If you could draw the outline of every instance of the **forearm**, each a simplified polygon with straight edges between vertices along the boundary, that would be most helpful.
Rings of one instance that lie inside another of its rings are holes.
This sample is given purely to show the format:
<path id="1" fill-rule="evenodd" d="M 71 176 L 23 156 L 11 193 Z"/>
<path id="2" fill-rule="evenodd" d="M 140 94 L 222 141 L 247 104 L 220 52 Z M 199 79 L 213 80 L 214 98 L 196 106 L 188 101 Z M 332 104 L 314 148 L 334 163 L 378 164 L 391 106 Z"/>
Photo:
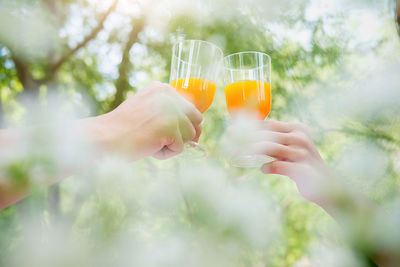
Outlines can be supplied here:
<path id="1" fill-rule="evenodd" d="M 57 125 L 47 125 L 29 128 L 0 130 L 0 210 L 5 208 L 22 199 L 28 195 L 32 186 L 47 187 L 83 170 L 94 163 L 99 158 L 99 154 L 106 145 L 104 125 L 101 121 L 105 119 L 101 116 L 79 120 Z M 34 137 L 42 133 L 49 136 L 49 141 L 56 136 L 55 140 L 56 146 L 60 146 L 71 150 L 67 160 L 63 159 L 66 155 L 57 151 L 60 147 L 55 148 L 50 144 L 46 145 L 51 148 L 48 150 L 41 145 L 32 145 L 36 140 Z M 35 169 L 44 170 L 39 177 L 33 178 Z M 53 129 L 58 134 L 50 133 L 42 129 Z M 76 153 L 77 157 L 73 157 Z M 84 154 L 84 156 L 77 156 Z"/>
<path id="2" fill-rule="evenodd" d="M 318 204 L 334 218 L 345 231 L 350 242 L 356 250 L 363 254 L 379 266 L 400 266 L 400 259 L 398 253 L 396 253 L 396 248 L 392 249 L 389 244 L 383 244 L 376 241 L 382 236 L 387 236 L 387 231 L 396 231 L 397 227 L 395 226 L 388 230 L 379 223 L 382 220 L 391 220 L 390 215 L 385 213 L 376 203 L 356 190 L 353 190 L 338 178 L 336 185 L 331 186 L 325 200 Z M 390 242 L 390 240 L 385 240 L 385 242 Z M 388 225 L 392 225 L 389 221 Z"/>
<path id="3" fill-rule="evenodd" d="M 17 130 L 11 129 L 2 129 L 4 130 L 0 130 L 0 151 L 7 151 L 7 149 L 12 149 L 12 148 L 20 138 L 19 133 Z"/>
<path id="4" fill-rule="evenodd" d="M 9 187 L 2 185 L 0 185 L 0 211 L 17 202 L 21 200 L 27 196 L 28 194 L 28 190 L 26 189 L 19 188 Z"/>
<path id="5" fill-rule="evenodd" d="M 376 203 L 362 194 L 356 190 L 351 189 L 346 183 L 336 176 L 333 175 L 329 177 L 330 181 L 326 183 L 328 184 L 323 193 L 325 197 L 317 203 L 320 206 L 336 220 L 339 224 L 343 224 L 347 223 L 346 217 L 350 216 L 354 218 L 363 218 L 371 216 L 375 214 L 379 208 Z"/>
<path id="6" fill-rule="evenodd" d="M 267 174 L 278 174 L 287 176 L 294 180 L 302 196 L 309 201 L 316 203 L 332 216 L 342 227 L 350 244 L 360 253 L 373 260 L 381 266 L 400 266 L 398 251 L 400 251 L 400 244 L 396 247 L 393 241 L 393 233 L 398 233 L 398 226 L 395 219 L 381 210 L 375 203 L 354 189 L 336 174 L 323 160 L 309 134 L 305 125 L 294 123 L 289 123 L 274 121 L 266 121 L 261 124 L 262 131 L 259 131 L 259 135 L 264 137 L 264 142 L 260 142 L 258 137 L 253 145 L 257 148 L 258 152 L 278 159 L 265 165 L 260 169 Z"/>

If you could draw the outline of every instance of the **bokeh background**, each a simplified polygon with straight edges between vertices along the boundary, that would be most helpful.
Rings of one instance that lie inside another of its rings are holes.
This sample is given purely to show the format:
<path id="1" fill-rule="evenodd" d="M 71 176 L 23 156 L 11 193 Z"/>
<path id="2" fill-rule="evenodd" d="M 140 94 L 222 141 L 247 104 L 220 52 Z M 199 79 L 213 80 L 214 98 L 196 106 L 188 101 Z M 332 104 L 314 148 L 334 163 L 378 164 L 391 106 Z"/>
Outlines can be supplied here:
<path id="1" fill-rule="evenodd" d="M 400 74 L 400 41 L 395 22 L 395 1 L 341 0 L 241 0 L 0 0 L 0 123 L 2 127 L 19 127 L 67 118 L 92 116 L 108 112 L 153 80 L 168 82 L 172 45 L 179 39 L 203 39 L 219 45 L 226 54 L 243 51 L 262 51 L 272 57 L 272 111 L 268 118 L 306 123 L 324 159 L 353 187 L 363 192 L 386 209 L 393 210 L 400 202 L 399 172 L 400 168 Z M 44 178 L 52 173 L 59 160 L 71 161 L 73 167 L 85 162 L 85 152 L 73 150 L 68 130 L 44 132 L 21 145 L 20 151 L 0 164 L 0 171 L 13 179 L 32 182 L 32 196 L 0 212 L 0 266 L 322 266 L 363 266 L 364 262 L 352 249 L 347 247 L 335 222 L 317 206 L 302 199 L 292 181 L 285 177 L 261 174 L 257 169 L 246 170 L 231 168 L 222 154 L 223 146 L 234 146 L 238 144 L 224 140 L 224 129 L 229 122 L 221 79 L 218 84 L 215 101 L 205 115 L 201 141 L 210 151 L 210 159 L 185 162 L 184 156 L 164 162 L 148 159 L 133 163 L 118 157 L 111 157 L 50 188 L 39 186 Z"/>

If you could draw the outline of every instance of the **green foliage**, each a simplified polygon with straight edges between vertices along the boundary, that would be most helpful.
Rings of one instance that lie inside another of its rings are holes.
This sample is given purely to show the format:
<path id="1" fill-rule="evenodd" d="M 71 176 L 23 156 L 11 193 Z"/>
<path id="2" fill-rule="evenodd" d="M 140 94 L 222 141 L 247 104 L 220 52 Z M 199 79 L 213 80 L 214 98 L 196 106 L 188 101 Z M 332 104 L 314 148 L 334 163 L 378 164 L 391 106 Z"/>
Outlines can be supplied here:
<path id="1" fill-rule="evenodd" d="M 62 218 L 68 222 L 67 233 L 84 244 L 89 243 L 87 254 L 99 256 L 90 249 L 103 251 L 102 244 L 111 244 L 104 256 L 112 260 L 130 253 L 139 257 L 142 247 L 148 247 L 171 236 L 180 236 L 182 240 L 196 240 L 184 244 L 189 248 L 199 249 L 212 259 L 224 256 L 239 266 L 292 266 L 301 259 L 307 258 L 310 247 L 317 243 L 340 243 L 330 235 L 328 227 L 332 222 L 319 208 L 302 200 L 291 181 L 279 176 L 265 176 L 254 170 L 240 170 L 231 168 L 223 157 L 219 145 L 229 119 L 227 115 L 221 78 L 213 105 L 205 115 L 203 133 L 200 142 L 209 149 L 213 163 L 205 166 L 217 166 L 214 173 L 206 173 L 227 184 L 237 194 L 252 186 L 279 204 L 282 233 L 271 245 L 258 244 L 240 226 L 240 215 L 230 222 L 224 221 L 221 212 L 209 198 L 208 190 L 198 191 L 182 186 L 184 175 L 178 175 L 179 167 L 150 160 L 139 162 L 127 169 L 114 165 L 109 172 L 106 165 L 76 178 L 62 186 L 61 201 Z M 339 164 L 346 147 L 362 142 L 369 144 L 368 148 L 381 152 L 387 163 L 380 178 L 367 193 L 382 204 L 399 199 L 399 182 L 398 152 L 400 147 L 399 109 L 389 105 L 378 111 L 366 113 L 341 113 L 333 118 L 325 115 L 321 106 L 338 103 L 338 96 L 332 93 L 340 87 L 344 96 L 355 86 L 346 79 L 356 73 L 354 59 L 362 65 L 363 56 L 358 49 L 360 43 L 353 44 L 351 38 L 353 33 L 339 27 L 346 22 L 346 14 L 337 14 L 334 34 L 326 30 L 332 16 L 310 21 L 305 17 L 309 1 L 302 1 L 292 13 L 282 15 L 278 22 L 269 22 L 261 18 L 262 10 L 248 10 L 231 16 L 211 17 L 201 22 L 191 14 L 174 14 L 168 23 L 167 32 L 159 33 L 160 38 L 151 38 L 158 29 L 146 28 L 139 35 L 138 41 L 130 51 L 129 86 L 124 95 L 134 94 L 133 88 L 141 88 L 146 82 L 154 79 L 168 81 L 172 45 L 179 38 L 208 40 L 221 46 L 226 54 L 252 50 L 268 53 L 272 59 L 272 119 L 302 121 L 310 124 L 314 139 L 325 159 L 342 171 L 344 176 L 349 175 Z M 119 54 L 127 39 L 126 22 L 133 19 L 117 8 L 116 15 L 123 21 L 110 23 L 92 40 L 69 58 L 54 72 L 50 68 L 92 30 L 102 13 L 88 1 L 65 0 L 61 1 L 16 1 L 10 5 L 19 12 L 11 16 L 13 22 L 26 25 L 27 18 L 19 22 L 21 9 L 33 6 L 30 16 L 40 11 L 44 13 L 39 25 L 49 23 L 55 27 L 46 27 L 34 34 L 47 38 L 32 43 L 13 45 L 14 39 L 0 39 L 0 100 L 8 122 L 15 123 L 22 120 L 25 110 L 18 98 L 28 90 L 19 78 L 13 56 L 25 58 L 28 64 L 27 70 L 35 81 L 39 79 L 44 98 L 55 92 L 91 115 L 107 112 L 113 100 L 118 78 Z M 16 252 L 15 248 L 24 236 L 21 214 L 27 210 L 11 207 L 0 212 L 0 265 L 5 267 L 1 253 Z M 26 185 L 31 171 L 38 166 L 47 166 L 48 173 L 55 172 L 55 163 L 39 154 L 13 163 L 5 169 L 15 182 Z M 48 194 L 39 190 L 32 205 L 21 203 L 33 212 L 38 212 L 39 220 L 46 229 L 59 226 L 49 215 L 49 205 L 43 204 Z M 393 32 L 376 37 L 374 44 L 362 53 L 379 59 L 399 48 L 393 42 Z M 119 250 L 121 235 L 134 241 L 139 252 Z M 307 32 L 309 37 L 305 44 L 291 35 L 297 30 Z M 44 40 L 51 43 L 41 51 L 32 50 Z M 55 13 L 45 12 L 50 2 L 57 3 Z M 83 29 L 67 24 L 78 20 L 77 15 L 83 22 Z M 200 179 L 198 186 L 215 186 L 212 181 Z M 164 190 L 170 190 L 177 197 L 172 199 L 163 195 Z M 200 168 L 203 163 L 198 163 L 195 175 L 207 171 Z M 74 15 L 73 6 L 84 12 Z M 242 183 L 239 177 L 252 177 Z M 204 244 L 212 244 L 211 248 L 203 248 Z M 50 235 L 42 234 L 45 240 Z"/>

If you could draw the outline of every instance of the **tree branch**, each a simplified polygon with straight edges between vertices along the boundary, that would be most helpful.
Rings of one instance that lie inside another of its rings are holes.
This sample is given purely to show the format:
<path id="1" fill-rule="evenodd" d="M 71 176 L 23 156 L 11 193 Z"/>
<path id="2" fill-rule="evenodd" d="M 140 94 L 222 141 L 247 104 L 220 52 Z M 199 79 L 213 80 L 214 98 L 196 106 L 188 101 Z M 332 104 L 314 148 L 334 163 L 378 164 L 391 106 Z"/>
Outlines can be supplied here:
<path id="1" fill-rule="evenodd" d="M 17 74 L 17 76 L 22 85 L 25 86 L 28 82 L 28 81 L 31 77 L 30 73 L 28 69 L 28 63 L 16 56 L 15 56 L 13 52 L 12 58 L 14 62 Z"/>
<path id="2" fill-rule="evenodd" d="M 137 42 L 139 33 L 144 29 L 144 23 L 142 19 L 140 19 L 135 21 L 133 27 L 129 34 L 129 38 L 124 47 L 123 52 L 121 63 L 120 63 L 118 68 L 119 76 L 117 80 L 115 81 L 116 93 L 112 102 L 110 106 L 110 110 L 115 108 L 124 101 L 124 96 L 126 92 L 130 87 L 128 79 L 129 79 L 129 72 L 131 67 L 130 56 L 130 51 L 134 44 Z"/>
<path id="3" fill-rule="evenodd" d="M 397 27 L 399 35 L 400 35 L 400 0 L 397 0 L 396 3 L 396 13 L 397 23 Z"/>
<path id="4" fill-rule="evenodd" d="M 387 142 L 391 143 L 399 147 L 400 147 L 400 140 L 394 137 L 383 131 L 380 131 L 370 126 L 363 126 L 363 128 L 362 129 L 358 129 L 353 127 L 347 127 L 332 129 L 326 129 L 322 131 L 322 133 L 335 132 L 356 136 L 368 138 L 372 138 L 386 141 Z"/>
<path id="5" fill-rule="evenodd" d="M 60 185 L 58 184 L 56 184 L 54 185 L 48 189 L 48 197 L 49 211 L 50 215 L 54 217 L 55 219 L 59 218 L 61 214 L 60 199 Z"/>
<path id="6" fill-rule="evenodd" d="M 61 58 L 55 63 L 49 67 L 49 73 L 51 74 L 56 72 L 67 60 L 79 50 L 83 47 L 85 47 L 89 42 L 95 38 L 96 38 L 99 33 L 104 27 L 104 23 L 110 14 L 114 11 L 118 4 L 119 0 L 114 0 L 113 4 L 112 4 L 106 12 L 101 16 L 100 20 L 97 25 L 88 36 L 84 37 L 86 38 L 74 48 L 69 51 Z"/>
<path id="7" fill-rule="evenodd" d="M 24 89 L 24 92 L 29 93 L 33 95 L 38 95 L 39 87 L 42 82 L 33 78 L 32 74 L 29 69 L 29 63 L 26 61 L 15 55 L 15 53 L 12 53 L 12 59 L 14 62 L 17 74 L 17 76 L 22 85 Z"/>
<path id="8" fill-rule="evenodd" d="M 0 98 L 0 129 L 4 128 L 5 115 L 4 114 L 3 101 L 1 97 Z M 0 88 L 0 92 L 1 94 L 1 90 Z"/>
<path id="9" fill-rule="evenodd" d="M 57 4 L 54 0 L 44 0 L 45 5 L 46 4 L 48 8 L 52 13 L 52 14 L 57 15 L 58 15 L 58 11 Z"/>

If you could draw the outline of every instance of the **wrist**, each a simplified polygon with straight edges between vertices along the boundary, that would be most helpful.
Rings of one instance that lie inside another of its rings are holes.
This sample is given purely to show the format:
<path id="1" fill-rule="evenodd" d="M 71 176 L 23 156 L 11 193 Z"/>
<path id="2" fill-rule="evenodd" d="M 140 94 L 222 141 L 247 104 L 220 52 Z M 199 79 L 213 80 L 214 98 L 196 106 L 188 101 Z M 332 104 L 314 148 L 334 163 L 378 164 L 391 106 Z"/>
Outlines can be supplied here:
<path id="1" fill-rule="evenodd" d="M 356 189 L 353 188 L 341 177 L 332 172 L 328 177 L 328 186 L 324 188 L 323 193 L 324 196 L 318 204 L 334 217 L 337 218 L 341 216 L 365 217 L 366 215 L 372 213 L 375 207 L 375 204 L 360 192 Z"/>
<path id="2" fill-rule="evenodd" d="M 113 141 L 112 135 L 112 131 L 110 131 L 110 117 L 108 113 L 106 114 L 94 117 L 91 117 L 80 120 L 78 125 L 79 131 L 82 131 L 84 136 L 88 142 L 96 147 L 104 150 L 108 150 L 112 145 Z"/>
<path id="3" fill-rule="evenodd" d="M 20 138 L 20 134 L 16 131 L 12 129 L 3 129 L 5 130 L 0 130 L 0 146 L 2 149 L 7 148 L 11 148 L 14 144 L 18 142 Z"/>

